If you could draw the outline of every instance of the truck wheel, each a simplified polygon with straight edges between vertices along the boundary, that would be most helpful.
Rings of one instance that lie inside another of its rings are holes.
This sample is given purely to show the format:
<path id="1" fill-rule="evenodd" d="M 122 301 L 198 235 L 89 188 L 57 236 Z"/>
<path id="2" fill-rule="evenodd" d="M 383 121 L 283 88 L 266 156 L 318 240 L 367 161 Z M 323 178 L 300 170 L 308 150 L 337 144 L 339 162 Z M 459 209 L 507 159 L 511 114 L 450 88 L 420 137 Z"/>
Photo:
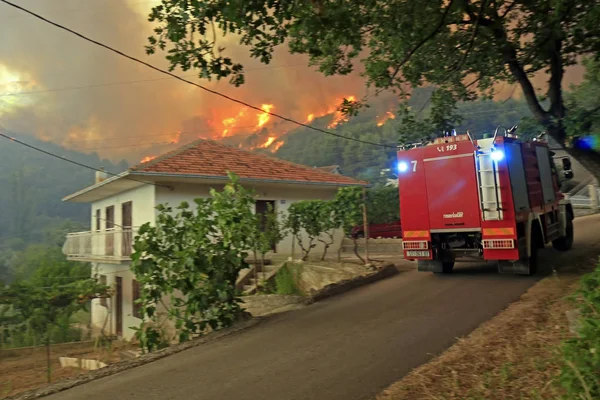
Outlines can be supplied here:
<path id="1" fill-rule="evenodd" d="M 557 239 L 552 242 L 553 247 L 557 250 L 562 252 L 570 250 L 572 246 L 574 239 L 574 233 L 573 220 L 569 217 L 567 220 L 566 231 L 566 235 Z"/>

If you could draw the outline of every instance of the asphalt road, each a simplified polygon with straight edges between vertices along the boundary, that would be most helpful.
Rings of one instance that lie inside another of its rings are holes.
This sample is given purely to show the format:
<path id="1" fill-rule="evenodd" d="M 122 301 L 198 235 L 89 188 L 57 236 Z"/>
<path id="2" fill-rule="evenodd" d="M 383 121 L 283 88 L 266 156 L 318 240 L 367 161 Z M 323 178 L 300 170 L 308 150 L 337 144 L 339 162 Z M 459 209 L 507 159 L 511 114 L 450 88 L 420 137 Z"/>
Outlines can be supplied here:
<path id="1" fill-rule="evenodd" d="M 529 277 L 498 275 L 493 266 L 467 264 L 457 267 L 455 274 L 447 276 L 435 276 L 429 273 L 403 272 L 397 276 L 305 308 L 273 318 L 249 330 L 177 354 L 152 363 L 86 384 L 49 397 L 48 400 L 101 399 L 233 399 L 296 400 L 305 399 L 350 400 L 369 399 L 414 368 L 450 346 L 457 337 L 467 334 L 483 322 L 491 318 L 526 291 L 540 277 Z M 578 218 L 575 223 L 576 242 L 572 252 L 560 254 L 551 249 L 545 250 L 541 256 L 546 265 L 564 266 L 574 254 L 594 253 L 600 244 L 600 215 Z"/>

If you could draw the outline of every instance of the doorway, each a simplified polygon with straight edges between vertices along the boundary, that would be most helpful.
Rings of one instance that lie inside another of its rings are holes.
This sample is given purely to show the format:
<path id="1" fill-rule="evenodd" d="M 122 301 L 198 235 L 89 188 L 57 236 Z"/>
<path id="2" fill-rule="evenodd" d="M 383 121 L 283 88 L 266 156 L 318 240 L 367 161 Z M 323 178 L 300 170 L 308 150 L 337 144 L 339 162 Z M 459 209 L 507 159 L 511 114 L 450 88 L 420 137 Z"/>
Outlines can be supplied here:
<path id="1" fill-rule="evenodd" d="M 263 231 L 265 230 L 266 220 L 266 214 L 270 208 L 270 210 L 275 211 L 275 200 L 256 200 L 255 211 L 259 218 L 259 228 Z M 271 243 L 271 248 L 273 252 L 276 252 L 276 243 Z"/>
<path id="2" fill-rule="evenodd" d="M 115 277 L 116 281 L 116 290 L 115 297 L 116 295 L 115 303 L 116 311 L 115 309 L 116 329 L 116 335 L 122 338 L 123 332 L 123 312 L 122 314 L 123 306 L 123 286 L 122 277 Z"/>

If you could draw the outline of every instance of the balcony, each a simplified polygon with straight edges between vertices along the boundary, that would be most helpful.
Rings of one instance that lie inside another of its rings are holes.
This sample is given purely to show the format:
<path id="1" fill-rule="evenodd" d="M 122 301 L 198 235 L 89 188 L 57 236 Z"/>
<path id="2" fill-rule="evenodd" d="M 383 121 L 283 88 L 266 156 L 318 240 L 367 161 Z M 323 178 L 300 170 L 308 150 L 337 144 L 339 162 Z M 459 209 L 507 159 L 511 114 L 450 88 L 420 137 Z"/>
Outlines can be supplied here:
<path id="1" fill-rule="evenodd" d="M 133 249 L 133 240 L 137 232 L 137 228 L 130 228 L 128 229 L 108 229 L 100 231 L 92 231 L 71 233 L 67 234 L 65 243 L 63 246 L 63 252 L 67 257 L 68 260 L 89 262 L 96 262 L 117 263 L 130 260 Z"/>

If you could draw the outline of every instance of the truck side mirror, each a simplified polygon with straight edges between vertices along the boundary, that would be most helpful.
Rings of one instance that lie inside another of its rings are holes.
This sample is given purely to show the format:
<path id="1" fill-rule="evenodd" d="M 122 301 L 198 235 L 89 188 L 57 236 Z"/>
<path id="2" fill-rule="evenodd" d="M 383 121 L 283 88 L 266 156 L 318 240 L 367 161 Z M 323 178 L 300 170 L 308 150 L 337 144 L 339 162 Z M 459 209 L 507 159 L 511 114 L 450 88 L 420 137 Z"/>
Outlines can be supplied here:
<path id="1" fill-rule="evenodd" d="M 570 158 L 566 157 L 564 157 L 563 159 L 562 157 L 563 170 L 566 171 L 571 171 L 572 167 Z"/>

